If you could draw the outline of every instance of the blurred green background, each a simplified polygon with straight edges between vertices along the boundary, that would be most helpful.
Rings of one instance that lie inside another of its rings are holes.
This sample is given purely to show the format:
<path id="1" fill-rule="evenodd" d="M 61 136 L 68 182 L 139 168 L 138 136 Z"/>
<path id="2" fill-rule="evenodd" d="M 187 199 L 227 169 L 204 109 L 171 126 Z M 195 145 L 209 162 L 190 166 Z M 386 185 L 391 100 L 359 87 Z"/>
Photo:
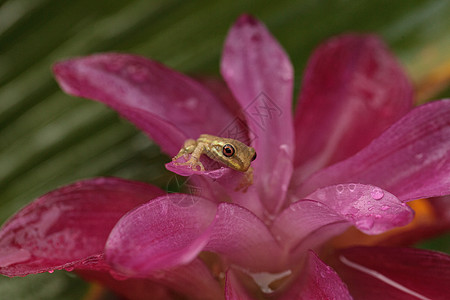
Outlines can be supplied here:
<path id="1" fill-rule="evenodd" d="M 445 76 L 450 68 L 450 0 L 427 1 L 347 0 L 323 1 L 314 0 L 294 1 L 239 1 L 112 0 L 106 1 L 78 0 L 0 0 L 0 218 L 1 222 L 34 198 L 61 185 L 80 179 L 97 176 L 115 176 L 151 182 L 164 188 L 172 176 L 163 166 L 169 159 L 160 154 L 158 147 L 112 111 L 100 104 L 67 96 L 60 91 L 53 79 L 49 68 L 54 62 L 65 58 L 105 51 L 131 52 L 150 57 L 184 73 L 219 76 L 219 63 L 223 41 L 230 26 L 239 15 L 245 12 L 250 13 L 262 20 L 287 51 L 295 67 L 297 92 L 308 56 L 317 44 L 330 36 L 346 32 L 372 32 L 381 35 L 404 65 L 421 92 L 417 101 L 422 101 L 428 96 L 435 98 L 450 94 Z M 0 293 L 4 299 L 79 299 L 86 291 L 87 285 L 68 273 L 57 272 L 20 279 L 0 278 Z M 448 249 L 448 236 L 423 245 L 436 249 Z"/>

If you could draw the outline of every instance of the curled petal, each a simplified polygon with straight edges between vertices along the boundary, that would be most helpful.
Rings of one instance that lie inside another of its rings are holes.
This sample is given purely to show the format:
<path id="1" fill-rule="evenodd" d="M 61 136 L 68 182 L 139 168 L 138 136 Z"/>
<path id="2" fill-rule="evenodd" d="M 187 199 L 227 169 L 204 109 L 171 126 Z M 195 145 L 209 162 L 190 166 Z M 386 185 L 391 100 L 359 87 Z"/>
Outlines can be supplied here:
<path id="1" fill-rule="evenodd" d="M 394 195 L 375 186 L 350 183 L 352 184 L 343 184 L 322 188 L 307 197 L 325 204 L 334 211 L 345 217 L 346 220 L 350 222 L 363 232 L 367 234 L 379 234 L 396 227 L 407 225 L 412 219 L 414 215 L 413 210 L 403 203 Z"/>
<path id="2" fill-rule="evenodd" d="M 401 67 L 382 41 L 375 36 L 350 34 L 336 37 L 331 39 L 320 46 L 309 60 L 302 83 L 302 88 L 295 116 L 296 144 L 296 152 L 295 163 L 299 175 L 304 178 L 323 167 L 347 158 L 359 151 L 412 108 L 413 98 L 413 90 L 411 84 Z"/>
<path id="3" fill-rule="evenodd" d="M 354 298 L 367 299 L 446 299 L 450 293 L 450 256 L 442 253 L 411 248 L 356 247 L 341 250 L 338 254 L 338 262 L 336 269 L 348 286 Z"/>
<path id="4" fill-rule="evenodd" d="M 205 169 L 201 171 L 200 166 L 193 166 L 189 164 L 184 164 L 190 157 L 190 153 L 187 159 L 183 157 L 179 158 L 175 161 L 170 162 L 165 165 L 168 170 L 173 172 L 179 175 L 184 176 L 199 175 L 208 177 L 212 179 L 218 179 L 224 176 L 226 176 L 232 173 L 232 169 L 224 167 L 223 165 L 208 158 L 203 156 L 199 159 Z"/>
<path id="5" fill-rule="evenodd" d="M 223 203 L 218 206 L 207 200 L 196 196 L 180 194 L 174 194 L 159 198 L 136 209 L 121 219 L 111 233 L 106 246 L 106 253 L 108 261 L 118 270 L 127 274 L 144 276 L 158 270 L 163 270 L 188 263 L 194 259 L 202 250 L 215 252 L 220 254 L 232 263 L 254 270 L 279 268 L 280 250 L 275 240 L 270 233 L 264 223 L 246 209 L 233 204 Z"/>
<path id="6" fill-rule="evenodd" d="M 53 69 L 57 80 L 65 92 L 77 96 L 93 99 L 104 103 L 116 110 L 123 116 L 143 130 L 159 144 L 165 152 L 174 156 L 187 138 L 197 138 L 202 134 L 208 133 L 218 135 L 235 119 L 228 107 L 201 84 L 160 64 L 142 57 L 132 55 L 112 54 L 101 54 L 64 61 L 56 64 Z M 204 126 L 204 122 L 208 122 L 208 127 Z"/>
<path id="7" fill-rule="evenodd" d="M 292 204 L 279 215 L 273 224 L 272 231 L 290 250 L 294 256 L 301 253 L 308 248 L 312 248 L 324 242 L 333 236 L 341 233 L 347 228 L 352 225 L 367 234 L 378 234 L 393 228 L 407 224 L 413 219 L 413 211 L 393 195 L 374 186 L 358 184 L 342 184 L 321 189 L 308 196 L 309 200 L 301 200 Z"/>
<path id="8" fill-rule="evenodd" d="M 216 205 L 208 200 L 185 194 L 171 194 L 156 199 L 135 209 L 120 220 L 111 232 L 105 247 L 106 258 L 116 269 L 125 274 L 142 276 L 158 270 L 171 268 L 191 262 L 206 245 L 210 233 L 209 226 L 214 219 L 216 212 Z"/>
<path id="9" fill-rule="evenodd" d="M 261 174 L 255 180 L 261 198 L 268 209 L 273 213 L 280 207 L 286 193 L 286 187 L 290 179 L 292 168 L 285 168 L 286 165 L 292 164 L 293 154 L 293 131 L 291 105 L 292 101 L 293 68 L 285 52 L 262 24 L 251 16 L 243 15 L 236 22 L 229 32 L 225 43 L 221 67 L 221 72 L 230 89 L 243 108 L 248 124 L 253 144 L 258 156 L 254 163 L 255 173 Z M 282 176 L 273 173 L 278 167 L 284 169 L 286 174 Z M 283 156 L 278 155 L 281 150 L 287 154 Z"/>
<path id="10" fill-rule="evenodd" d="M 318 256 L 313 252 L 309 251 L 307 256 L 306 265 L 299 277 L 295 281 L 289 290 L 278 299 L 283 300 L 296 300 L 319 299 L 334 299 L 339 300 L 352 299 L 346 286 L 333 269 L 320 260 Z"/>
<path id="11" fill-rule="evenodd" d="M 138 205 L 142 204 L 164 193 L 159 188 L 142 183 L 113 178 L 98 178 L 79 182 L 58 189 L 39 198 L 24 208 L 3 225 L 0 231 L 0 273 L 9 276 L 21 276 L 64 268 L 69 269 L 95 269 L 104 267 L 103 256 L 103 251 L 106 240 L 115 223 L 127 212 Z"/>
<path id="12" fill-rule="evenodd" d="M 450 100 L 442 100 L 423 105 L 414 109 L 384 132 L 380 137 L 376 139 L 368 146 L 355 155 L 346 160 L 322 170 L 312 175 L 300 188 L 297 195 L 303 197 L 311 193 L 318 188 L 334 184 L 356 182 L 375 185 L 396 195 L 400 200 L 404 201 L 450 194 L 450 183 L 448 174 L 450 174 Z"/>

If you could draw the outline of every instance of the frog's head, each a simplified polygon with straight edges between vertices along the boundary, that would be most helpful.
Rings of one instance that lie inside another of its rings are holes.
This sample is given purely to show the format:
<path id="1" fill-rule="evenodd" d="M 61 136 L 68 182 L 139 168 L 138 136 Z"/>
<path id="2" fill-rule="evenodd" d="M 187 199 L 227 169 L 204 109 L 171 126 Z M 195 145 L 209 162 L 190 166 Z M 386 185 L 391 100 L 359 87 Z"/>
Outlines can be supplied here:
<path id="1" fill-rule="evenodd" d="M 245 172 L 249 169 L 251 162 L 256 159 L 256 152 L 254 148 L 250 147 L 239 141 L 233 139 L 221 138 L 211 142 L 211 152 L 212 158 L 221 162 L 233 169 L 238 171 Z"/>

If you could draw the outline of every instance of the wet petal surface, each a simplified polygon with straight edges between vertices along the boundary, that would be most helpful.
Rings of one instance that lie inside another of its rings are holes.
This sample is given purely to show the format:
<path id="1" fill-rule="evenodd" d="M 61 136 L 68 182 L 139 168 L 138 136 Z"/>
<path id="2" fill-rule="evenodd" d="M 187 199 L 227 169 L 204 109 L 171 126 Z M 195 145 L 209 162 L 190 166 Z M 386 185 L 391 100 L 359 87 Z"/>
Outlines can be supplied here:
<path id="1" fill-rule="evenodd" d="M 320 171 L 311 176 L 297 191 L 297 195 L 304 196 L 311 193 L 318 188 L 334 184 L 356 182 L 375 185 L 396 195 L 400 200 L 404 201 L 450 194 L 450 136 L 450 100 L 441 100 L 417 107 L 383 133 L 380 137 L 376 139 L 368 146 L 355 155 L 344 161 L 336 164 Z"/>
<path id="2" fill-rule="evenodd" d="M 264 223 L 249 211 L 237 205 L 227 203 L 223 203 L 218 206 L 214 203 L 202 198 L 190 195 L 178 194 L 173 194 L 156 199 L 140 207 L 121 219 L 110 235 L 106 248 L 107 259 L 115 268 L 126 274 L 143 276 L 158 270 L 166 269 L 188 263 L 194 259 L 201 251 L 210 251 L 221 254 L 227 261 L 247 268 L 257 270 L 276 269 L 281 267 L 279 262 L 281 250 Z"/>
<path id="3" fill-rule="evenodd" d="M 19 276 L 64 268 L 69 269 L 78 269 L 103 268 L 103 249 L 107 238 L 115 223 L 127 212 L 137 206 L 146 202 L 164 193 L 160 189 L 143 183 L 114 178 L 99 178 L 78 182 L 74 184 L 60 188 L 39 198 L 24 208 L 4 224 L 0 232 L 0 273 L 9 276 Z"/>
<path id="4" fill-rule="evenodd" d="M 165 152 L 172 156 L 176 154 L 186 139 L 191 138 L 195 139 L 206 133 L 220 135 L 235 118 L 224 103 L 201 84 L 190 78 L 167 68 L 160 64 L 142 57 L 132 55 L 112 54 L 101 54 L 68 60 L 55 65 L 53 70 L 59 83 L 64 91 L 75 96 L 88 98 L 102 102 L 113 108 L 145 132 L 160 145 Z"/>
<path id="5" fill-rule="evenodd" d="M 349 227 L 353 225 L 363 232 L 369 234 L 378 234 L 399 226 L 404 226 L 412 220 L 414 214 L 412 210 L 393 195 L 374 186 L 358 184 L 341 184 L 320 189 L 306 198 L 293 203 L 276 218 L 272 226 L 272 232 L 289 251 L 293 257 L 299 257 L 307 250 L 321 244 L 330 238 L 339 234 Z"/>

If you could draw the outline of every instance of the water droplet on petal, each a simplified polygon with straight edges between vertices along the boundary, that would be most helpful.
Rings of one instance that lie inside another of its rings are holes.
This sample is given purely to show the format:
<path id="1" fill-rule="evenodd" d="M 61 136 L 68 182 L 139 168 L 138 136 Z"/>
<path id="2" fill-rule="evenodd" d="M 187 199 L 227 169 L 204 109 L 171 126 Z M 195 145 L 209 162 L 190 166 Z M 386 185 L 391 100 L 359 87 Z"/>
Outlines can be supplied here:
<path id="1" fill-rule="evenodd" d="M 385 211 L 389 209 L 390 207 L 386 205 L 383 205 L 381 208 L 382 211 Z"/>
<path id="2" fill-rule="evenodd" d="M 371 193 L 371 197 L 376 200 L 379 200 L 383 198 L 384 196 L 384 191 L 379 188 L 374 188 Z"/>
<path id="3" fill-rule="evenodd" d="M 67 270 L 65 271 L 71 272 L 75 269 L 72 267 L 68 267 L 64 269 Z"/>
<path id="4" fill-rule="evenodd" d="M 341 184 L 340 184 L 336 186 L 336 190 L 340 195 L 344 190 L 344 186 Z"/>
<path id="5" fill-rule="evenodd" d="M 52 274 L 53 272 L 54 274 L 54 270 L 49 270 L 48 273 Z"/>
<path id="6" fill-rule="evenodd" d="M 364 218 L 357 221 L 355 225 L 360 229 L 363 230 L 369 230 L 373 228 L 374 224 L 374 223 L 373 219 L 368 217 L 369 218 Z"/>
<path id="7" fill-rule="evenodd" d="M 354 192 L 356 188 L 356 184 L 352 183 L 348 185 L 348 189 L 352 192 Z"/>

